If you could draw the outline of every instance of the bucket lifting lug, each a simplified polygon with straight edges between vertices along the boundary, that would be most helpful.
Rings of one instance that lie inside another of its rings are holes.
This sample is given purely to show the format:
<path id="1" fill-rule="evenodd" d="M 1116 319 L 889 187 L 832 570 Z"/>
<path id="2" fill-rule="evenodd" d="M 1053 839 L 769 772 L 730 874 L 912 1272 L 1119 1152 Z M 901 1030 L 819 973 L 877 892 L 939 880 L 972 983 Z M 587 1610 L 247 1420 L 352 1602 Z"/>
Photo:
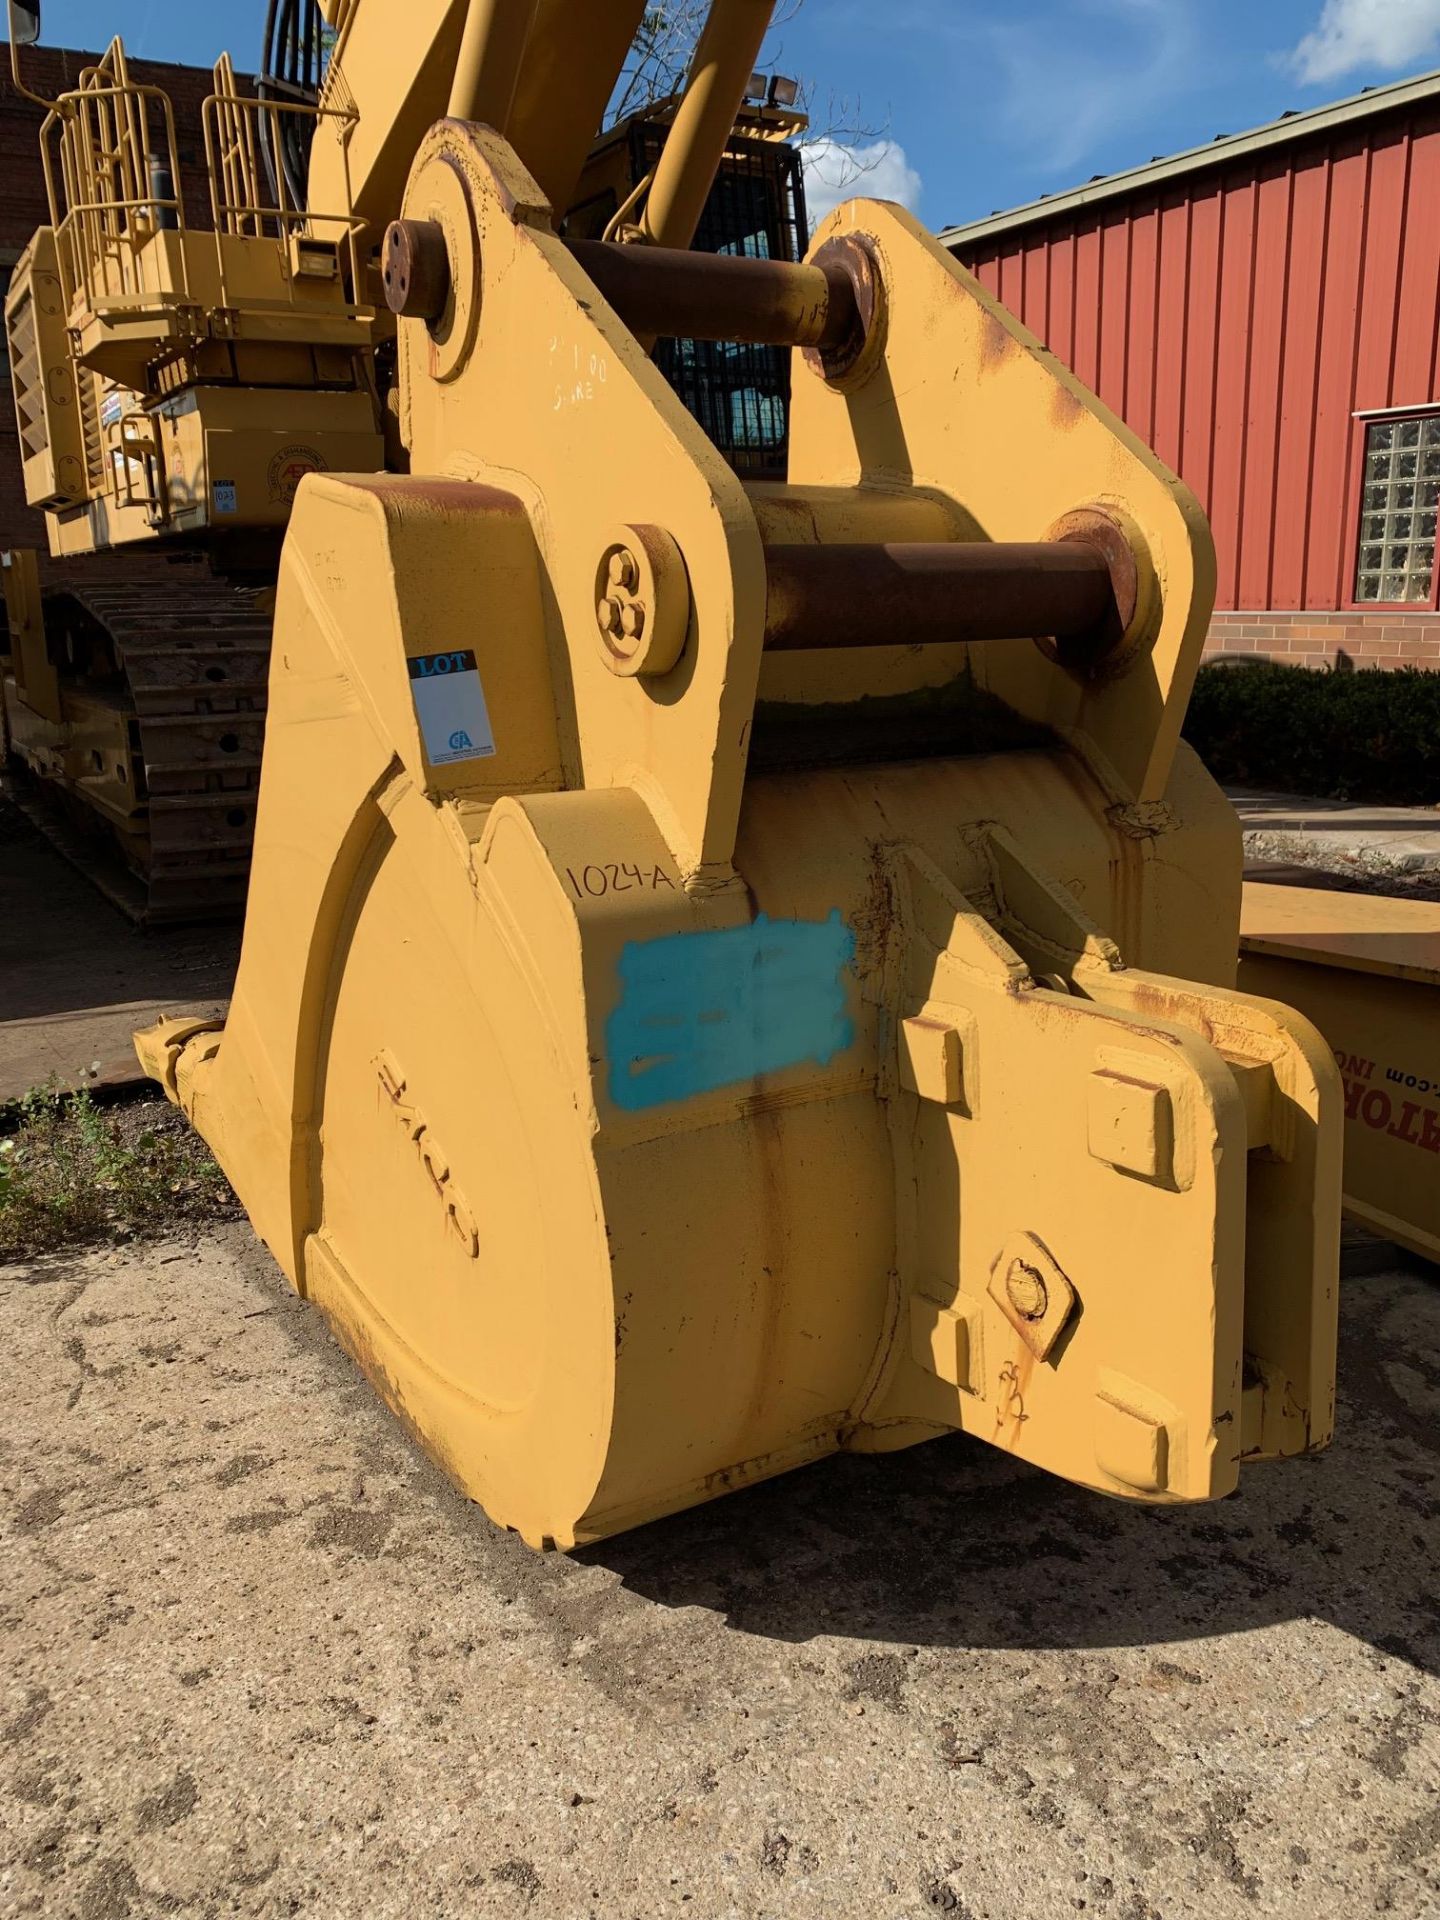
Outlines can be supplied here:
<path id="1" fill-rule="evenodd" d="M 863 1416 L 876 1429 L 950 1425 L 1093 1489 L 1159 1501 L 1215 1499 L 1235 1487 L 1241 1461 L 1323 1446 L 1332 1428 L 1339 1125 L 1324 1046 L 1300 1018 L 1265 1001 L 1125 968 L 1116 945 L 996 827 L 971 837 L 989 885 L 967 897 L 914 846 L 891 855 L 900 947 L 894 963 L 896 1057 L 887 1095 L 896 1172 L 899 1290 L 888 1365 Z"/>

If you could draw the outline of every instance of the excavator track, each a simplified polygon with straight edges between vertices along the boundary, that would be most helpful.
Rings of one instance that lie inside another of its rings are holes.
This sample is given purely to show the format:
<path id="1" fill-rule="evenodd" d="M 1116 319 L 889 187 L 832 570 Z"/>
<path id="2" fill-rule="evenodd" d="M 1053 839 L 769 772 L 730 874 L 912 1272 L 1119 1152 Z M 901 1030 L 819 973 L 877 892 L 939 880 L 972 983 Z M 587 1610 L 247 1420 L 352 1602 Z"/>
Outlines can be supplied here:
<path id="1" fill-rule="evenodd" d="M 64 685 L 113 707 L 127 737 L 133 812 L 121 827 L 104 807 L 91 807 L 108 824 L 144 891 L 105 889 L 147 924 L 228 917 L 244 909 L 264 736 L 271 620 L 264 592 L 207 581 L 173 590 L 153 584 L 66 587 L 45 597 L 47 631 L 61 627 L 80 640 L 81 671 Z M 73 799 L 88 801 L 84 780 L 64 782 Z"/>

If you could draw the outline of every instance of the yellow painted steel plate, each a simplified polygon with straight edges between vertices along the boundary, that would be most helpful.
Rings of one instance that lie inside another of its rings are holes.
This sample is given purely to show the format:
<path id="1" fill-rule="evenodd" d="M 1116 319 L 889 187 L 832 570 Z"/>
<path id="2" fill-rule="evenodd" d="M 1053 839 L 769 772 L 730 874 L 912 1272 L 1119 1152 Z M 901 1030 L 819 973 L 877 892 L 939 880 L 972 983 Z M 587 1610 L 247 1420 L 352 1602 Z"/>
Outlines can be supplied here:
<path id="1" fill-rule="evenodd" d="M 1263 954 L 1434 985 L 1440 984 L 1440 903 L 1247 881 L 1243 889 L 1241 952 Z"/>

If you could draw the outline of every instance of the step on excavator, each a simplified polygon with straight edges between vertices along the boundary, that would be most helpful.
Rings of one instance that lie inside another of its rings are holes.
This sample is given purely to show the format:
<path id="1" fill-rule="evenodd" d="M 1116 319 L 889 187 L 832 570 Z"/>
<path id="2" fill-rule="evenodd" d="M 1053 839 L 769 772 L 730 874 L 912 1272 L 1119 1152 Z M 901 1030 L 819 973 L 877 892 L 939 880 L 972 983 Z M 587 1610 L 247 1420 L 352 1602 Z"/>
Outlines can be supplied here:
<path id="1" fill-rule="evenodd" d="M 468 1494 L 532 1545 L 570 1549 L 843 1449 L 887 1450 L 959 1430 L 1089 1489 L 1154 1504 L 1223 1498 L 1250 1466 L 1322 1448 L 1333 1429 L 1342 1106 L 1337 1065 L 1313 1026 L 1279 1002 L 1235 990 L 1242 859 L 1237 819 L 1179 734 L 1214 595 L 1213 549 L 1192 495 L 901 208 L 860 198 L 824 220 L 803 263 L 697 253 L 689 243 L 771 18 L 770 0 L 716 0 L 643 198 L 620 235 L 582 238 L 560 228 L 643 9 L 633 0 L 472 0 L 447 46 L 388 47 L 378 8 L 352 0 L 327 84 L 369 93 L 347 152 L 354 187 L 379 152 L 408 159 L 382 262 L 397 343 L 393 446 L 384 471 L 308 471 L 298 481 L 283 537 L 242 963 L 225 1024 L 166 1021 L 137 1037 L 141 1060 L 206 1138 L 293 1286 L 317 1304 L 385 1399 Z M 793 354 L 788 466 L 783 478 L 740 477 L 656 369 L 656 341 L 770 344 Z M 385 51 L 395 84 L 387 114 L 364 50 Z M 424 115 L 438 69 L 449 112 Z"/>

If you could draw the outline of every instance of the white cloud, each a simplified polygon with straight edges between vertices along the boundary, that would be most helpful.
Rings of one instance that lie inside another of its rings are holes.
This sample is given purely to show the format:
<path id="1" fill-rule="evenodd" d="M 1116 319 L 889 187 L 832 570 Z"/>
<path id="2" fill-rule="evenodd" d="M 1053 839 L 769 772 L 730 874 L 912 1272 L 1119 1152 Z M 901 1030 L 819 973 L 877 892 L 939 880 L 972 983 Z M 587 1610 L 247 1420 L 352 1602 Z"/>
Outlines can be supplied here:
<path id="1" fill-rule="evenodd" d="M 1326 0 L 1316 27 L 1300 41 L 1286 62 L 1304 84 L 1324 84 L 1362 68 L 1398 69 L 1430 58 L 1440 46 L 1440 0 Z"/>
<path id="2" fill-rule="evenodd" d="M 852 145 L 826 136 L 803 143 L 800 149 L 804 166 L 807 207 L 813 229 L 841 202 L 857 197 L 897 201 L 912 211 L 917 211 L 922 191 L 921 175 L 908 163 L 903 147 L 887 137 Z"/>
<path id="3" fill-rule="evenodd" d="M 1205 70 L 1197 0 L 1076 0 L 1044 19 L 1032 9 L 1017 19 L 1015 6 L 986 12 L 982 41 L 999 70 L 994 105 L 1012 142 L 1028 154 L 1031 172 L 1064 180 L 1096 151 L 1127 133 L 1141 111 L 1151 120 L 1170 102 L 1191 91 Z"/>

